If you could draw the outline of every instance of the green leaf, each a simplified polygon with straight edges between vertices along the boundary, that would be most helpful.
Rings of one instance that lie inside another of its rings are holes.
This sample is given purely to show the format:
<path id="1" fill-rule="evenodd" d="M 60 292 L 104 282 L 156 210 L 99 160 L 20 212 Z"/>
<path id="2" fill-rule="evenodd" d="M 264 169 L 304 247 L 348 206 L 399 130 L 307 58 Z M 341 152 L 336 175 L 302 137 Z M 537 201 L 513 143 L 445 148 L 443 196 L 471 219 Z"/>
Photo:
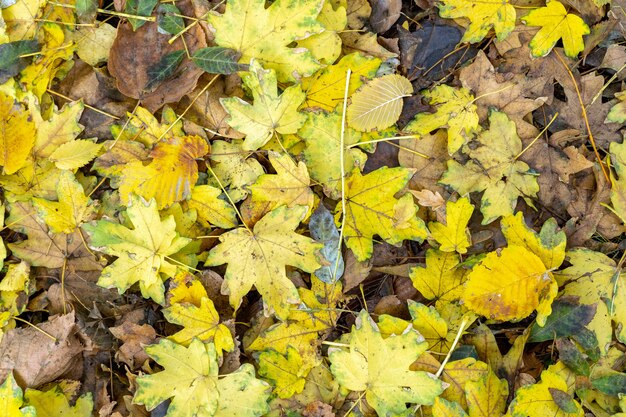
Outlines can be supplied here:
<path id="1" fill-rule="evenodd" d="M 124 12 L 131 15 L 141 16 L 146 17 L 151 16 L 152 12 L 157 4 L 158 4 L 158 0 L 127 0 L 125 5 Z M 147 22 L 144 20 L 130 18 L 128 19 L 134 31 L 143 26 Z"/>
<path id="2" fill-rule="evenodd" d="M 562 296 L 555 301 L 552 305 L 552 313 L 547 317 L 545 325 L 541 327 L 535 322 L 532 327 L 528 342 L 533 343 L 546 341 L 568 336 L 578 333 L 581 330 L 592 320 L 596 312 L 596 304 L 588 305 L 579 303 L 579 297 L 573 296 Z"/>
<path id="3" fill-rule="evenodd" d="M 185 28 L 185 24 L 180 10 L 173 4 L 160 4 L 157 9 L 157 13 L 158 32 L 165 34 L 170 34 L 175 35 L 181 33 Z"/>
<path id="4" fill-rule="evenodd" d="M 239 53 L 235 50 L 223 47 L 206 47 L 195 51 L 191 58 L 194 64 L 207 73 L 218 74 L 231 74 L 240 71 L 247 71 L 250 65 L 238 63 Z"/>
<path id="5" fill-rule="evenodd" d="M 22 407 L 23 403 L 23 392 L 15 380 L 12 372 L 10 372 L 0 387 L 0 410 L 2 410 L 4 416 L 11 417 L 36 417 L 36 411 L 34 407 L 30 406 Z"/>
<path id="6" fill-rule="evenodd" d="M 98 6 L 98 0 L 76 0 L 76 12 L 78 17 L 80 21 L 88 21 L 95 18 L 97 12 Z"/>
<path id="7" fill-rule="evenodd" d="M 626 373 L 621 373 L 615 372 L 615 373 L 597 378 L 591 380 L 592 386 L 602 392 L 608 395 L 615 396 L 621 393 L 626 393 Z"/>
<path id="8" fill-rule="evenodd" d="M 567 367 L 579 375 L 590 376 L 590 367 L 586 359 L 586 357 L 569 338 L 561 338 L 556 341 L 556 346 L 559 353 L 559 360 L 563 362 Z"/>
<path id="9" fill-rule="evenodd" d="M 185 50 L 178 50 L 165 55 L 161 58 L 159 62 L 151 66 L 147 70 L 147 74 L 148 80 L 144 88 L 144 91 L 151 91 L 159 84 L 173 75 L 185 56 Z"/>
<path id="10" fill-rule="evenodd" d="M 12 42 L 0 44 L 0 84 L 2 84 L 12 77 L 16 75 L 27 66 L 28 58 L 21 58 L 22 55 L 33 53 L 39 50 L 39 43 L 35 40 L 20 40 Z"/>

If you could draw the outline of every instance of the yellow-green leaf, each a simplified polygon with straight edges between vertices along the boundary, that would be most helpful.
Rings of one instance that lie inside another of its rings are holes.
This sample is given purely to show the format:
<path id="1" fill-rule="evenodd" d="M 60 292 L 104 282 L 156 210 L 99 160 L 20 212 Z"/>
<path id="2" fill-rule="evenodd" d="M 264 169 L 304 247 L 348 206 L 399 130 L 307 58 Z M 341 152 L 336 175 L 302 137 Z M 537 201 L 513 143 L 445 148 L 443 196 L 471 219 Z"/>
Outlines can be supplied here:
<path id="1" fill-rule="evenodd" d="M 279 82 L 293 82 L 302 77 L 312 75 L 321 66 L 307 49 L 290 47 L 291 43 L 324 31 L 324 26 L 316 20 L 324 2 L 320 0 L 278 0 L 266 8 L 264 0 L 227 0 L 226 9 L 223 15 L 209 14 L 208 21 L 215 36 L 216 45 L 238 50 L 241 54 L 239 62 L 248 64 L 254 57 L 266 68 L 275 70 Z"/>
<path id="2" fill-rule="evenodd" d="M 381 130 L 392 126 L 398 119 L 402 110 L 403 103 L 402 98 L 410 96 L 413 92 L 413 86 L 407 78 L 397 74 L 389 74 L 382 77 L 376 78 L 367 83 L 351 97 L 351 102 L 347 109 L 347 121 L 349 126 L 359 131 L 369 131 L 373 129 Z"/>
<path id="3" fill-rule="evenodd" d="M 443 0 L 438 5 L 441 17 L 454 19 L 462 17 L 469 19 L 470 23 L 461 40 L 463 42 L 476 43 L 482 41 L 488 33 L 492 26 L 499 41 L 504 40 L 513 30 L 515 26 L 516 16 L 516 12 L 514 6 L 507 0 Z"/>
<path id="4" fill-rule="evenodd" d="M 447 128 L 448 140 L 448 152 L 452 154 L 459 150 L 463 144 L 468 141 L 472 132 L 478 129 L 479 118 L 476 112 L 477 108 L 474 103 L 474 98 L 470 91 L 464 88 L 457 89 L 443 84 L 437 86 L 430 91 L 426 91 L 422 93 L 432 107 L 433 105 L 436 109 L 435 113 L 420 113 L 406 126 L 405 130 L 422 136 L 440 128 Z"/>
<path id="5" fill-rule="evenodd" d="M 368 403 L 381 416 L 392 416 L 407 413 L 407 404 L 432 404 L 437 396 L 443 392 L 443 384 L 432 375 L 425 372 L 409 370 L 411 365 L 427 348 L 427 344 L 417 332 L 409 328 L 405 333 L 384 339 L 367 312 L 361 311 L 349 335 L 349 349 L 329 348 L 329 355 L 332 373 L 342 387 L 355 392 L 365 392 L 365 397 Z"/>
<path id="6" fill-rule="evenodd" d="M 298 206 L 291 208 L 282 206 L 267 214 L 255 224 L 254 229 L 239 228 L 220 235 L 220 243 L 211 250 L 204 265 L 212 266 L 228 264 L 224 278 L 223 291 L 228 294 L 231 306 L 236 309 L 240 306 L 242 299 L 251 289 L 253 284 L 262 295 L 265 308 L 268 312 L 275 311 L 278 317 L 285 318 L 289 315 L 289 310 L 301 302 L 295 284 L 286 276 L 285 266 L 291 265 L 308 272 L 313 272 L 319 268 L 320 264 L 316 254 L 323 246 L 309 238 L 293 232 L 307 213 L 307 207 Z"/>
<path id="7" fill-rule="evenodd" d="M 199 219 L 207 225 L 213 225 L 221 228 L 228 229 L 235 227 L 237 223 L 236 213 L 231 203 L 225 198 L 219 198 L 223 194 L 220 189 L 209 185 L 197 185 L 192 190 L 191 198 L 187 203 L 189 207 L 196 209 Z"/>
<path id="8" fill-rule="evenodd" d="M 73 406 L 71 406 L 68 398 L 59 386 L 55 385 L 54 387 L 46 391 L 40 391 L 32 389 L 27 389 L 25 393 L 25 399 L 27 403 L 35 408 L 37 417 L 92 417 L 93 405 L 92 393 L 88 393 L 78 398 Z"/>
<path id="9" fill-rule="evenodd" d="M 557 231 L 558 227 L 556 221 L 552 218 L 548 219 L 543 225 L 539 233 L 527 226 L 524 220 L 524 216 L 522 212 L 518 212 L 515 216 L 510 215 L 502 218 L 501 223 L 501 229 L 507 241 L 508 245 L 523 246 L 540 258 L 548 270 L 556 269 L 562 264 L 565 258 L 566 240 L 565 232 Z"/>
<path id="10" fill-rule="evenodd" d="M 143 296 L 149 298 L 160 304 L 165 303 L 163 277 L 173 277 L 176 271 L 176 265 L 167 258 L 179 251 L 192 240 L 179 236 L 175 229 L 175 221 L 171 215 L 161 221 L 155 200 L 147 202 L 140 197 L 131 195 L 130 204 L 126 212 L 134 228 L 130 229 L 120 224 L 105 220 L 100 220 L 93 224 L 88 224 L 83 227 L 91 236 L 91 247 L 118 258 L 103 270 L 98 281 L 99 285 L 108 288 L 117 288 L 120 294 L 124 292 L 132 285 L 138 282 Z"/>
<path id="11" fill-rule="evenodd" d="M 563 4 L 556 0 L 551 0 L 547 2 L 546 6 L 532 10 L 525 16 L 520 19 L 528 26 L 537 26 L 542 28 L 539 31 L 532 39 L 529 45 L 531 50 L 531 54 L 535 57 L 540 57 L 548 55 L 558 40 L 562 40 L 565 53 L 568 57 L 575 58 L 585 48 L 583 36 L 589 34 L 590 30 L 587 24 L 578 16 L 572 13 L 568 13 Z"/>
<path id="12" fill-rule="evenodd" d="M 36 417 L 36 409 L 32 406 L 24 406 L 23 397 L 23 392 L 15 380 L 11 371 L 9 373 L 4 381 L 0 386 L 0 409 L 5 417 Z"/>
<path id="13" fill-rule="evenodd" d="M 253 365 L 245 364 L 233 373 L 218 377 L 218 366 L 215 348 L 212 343 L 205 344 L 195 338 L 187 348 L 163 338 L 158 344 L 148 346 L 144 349 L 148 355 L 164 368 L 164 370 L 150 375 L 142 375 L 137 378 L 137 388 L 132 402 L 144 405 L 149 412 L 166 400 L 171 399 L 166 415 L 180 417 L 226 417 L 231 416 L 254 417 L 260 416 L 269 411 L 266 403 L 268 396 L 267 384 L 255 378 Z"/>
<path id="14" fill-rule="evenodd" d="M 449 160 L 447 169 L 440 182 L 450 186 L 464 197 L 467 193 L 484 191 L 481 201 L 481 211 L 484 217 L 482 224 L 488 224 L 502 216 L 512 214 L 517 204 L 518 197 L 522 196 L 529 205 L 533 208 L 533 202 L 531 197 L 535 197 L 539 189 L 536 176 L 530 171 L 530 167 L 524 162 L 518 160 L 518 156 L 522 150 L 522 143 L 516 131 L 516 124 L 509 119 L 505 113 L 492 111 L 490 115 L 490 128 L 479 135 L 477 139 L 477 146 L 466 151 L 472 159 L 463 165 L 454 160 Z"/>
<path id="15" fill-rule="evenodd" d="M 286 356 L 272 349 L 261 352 L 258 357 L 259 367 L 259 374 L 263 377 L 272 381 L 275 386 L 275 392 L 281 398 L 288 398 L 303 391 L 306 382 L 305 378 L 308 374 L 315 364 L 305 364 L 298 351 L 289 345 Z"/>
<path id="16" fill-rule="evenodd" d="M 224 324 L 220 324 L 219 316 L 212 301 L 207 297 L 203 297 L 200 301 L 200 305 L 184 302 L 185 303 L 177 302 L 162 311 L 166 319 L 171 323 L 183 326 L 183 329 L 169 337 L 169 339 L 184 346 L 188 346 L 194 338 L 199 339 L 204 342 L 210 342 L 214 343 L 217 354 L 221 357 L 223 351 L 232 351 L 235 347 L 234 341 L 230 331 Z"/>
<path id="17" fill-rule="evenodd" d="M 509 391 L 506 379 L 500 379 L 491 369 L 477 381 L 468 381 L 465 386 L 465 391 L 470 417 L 486 417 L 501 416 L 504 412 Z"/>

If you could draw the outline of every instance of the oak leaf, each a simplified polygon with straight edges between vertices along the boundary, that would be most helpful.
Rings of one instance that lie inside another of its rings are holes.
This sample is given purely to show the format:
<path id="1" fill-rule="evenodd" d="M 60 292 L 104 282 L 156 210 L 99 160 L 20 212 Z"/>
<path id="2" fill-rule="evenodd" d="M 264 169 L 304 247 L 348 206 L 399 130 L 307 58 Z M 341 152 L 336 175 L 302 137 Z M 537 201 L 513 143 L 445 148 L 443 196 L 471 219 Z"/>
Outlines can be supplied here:
<path id="1" fill-rule="evenodd" d="M 189 243 L 190 239 L 182 237 L 175 231 L 175 221 L 171 215 L 161 221 L 155 200 L 147 202 L 140 197 L 131 195 L 130 202 L 126 212 L 133 226 L 133 230 L 123 225 L 106 220 L 99 220 L 93 224 L 83 226 L 92 238 L 91 246 L 95 249 L 118 258 L 103 270 L 97 284 L 107 288 L 117 288 L 120 294 L 124 293 L 133 284 L 138 283 L 143 297 L 150 298 L 160 304 L 165 303 L 163 277 L 173 277 L 176 271 L 176 265 L 168 257 L 178 252 Z"/>
<path id="2" fill-rule="evenodd" d="M 417 332 L 409 327 L 405 333 L 384 339 L 367 312 L 361 311 L 349 335 L 349 349 L 329 348 L 329 357 L 332 373 L 342 387 L 355 392 L 365 392 L 365 397 L 369 405 L 376 410 L 379 416 L 393 416 L 407 413 L 407 403 L 431 405 L 436 397 L 443 392 L 444 385 L 433 376 L 425 372 L 410 370 L 410 366 L 427 348 L 427 344 Z"/>
<path id="3" fill-rule="evenodd" d="M 320 65 L 309 51 L 303 48 L 288 47 L 291 43 L 324 31 L 324 26 L 316 19 L 322 8 L 323 0 L 282 0 L 276 1 L 266 8 L 264 0 L 228 0 L 224 15 L 209 14 L 208 19 L 209 25 L 215 36 L 215 44 L 239 51 L 241 55 L 239 62 L 248 63 L 255 57 L 264 67 L 275 70 L 279 82 L 293 82 L 304 76 L 309 76 L 319 69 Z"/>
<path id="4" fill-rule="evenodd" d="M 285 318 L 289 315 L 289 310 L 301 302 L 295 284 L 286 276 L 285 266 L 290 264 L 307 272 L 314 272 L 321 265 L 315 253 L 323 246 L 309 238 L 293 232 L 306 214 L 307 208 L 300 206 L 292 208 L 281 206 L 267 214 L 256 223 L 253 230 L 241 228 L 226 232 L 219 237 L 220 243 L 211 250 L 204 265 L 211 266 L 227 264 L 222 292 L 228 294 L 231 306 L 236 309 L 240 306 L 243 298 L 254 285 L 263 297 L 264 307 L 267 312 L 275 311 L 278 317 Z"/>
<path id="5" fill-rule="evenodd" d="M 255 417 L 265 414 L 268 410 L 266 402 L 268 397 L 267 384 L 255 378 L 255 372 L 252 365 L 246 363 L 233 373 L 218 377 L 218 367 L 215 346 L 211 343 L 205 344 L 195 338 L 187 348 L 163 338 L 158 344 L 147 346 L 145 350 L 151 358 L 164 367 L 163 371 L 149 375 L 142 375 L 137 378 L 137 388 L 133 400 L 136 404 L 143 404 L 149 412 L 166 400 L 171 399 L 167 412 L 167 416 L 190 417 L 225 417 L 230 416 Z"/>
<path id="6" fill-rule="evenodd" d="M 458 18 L 462 17 L 470 20 L 470 24 L 460 42 L 476 43 L 482 41 L 489 31 L 491 27 L 493 27 L 498 40 L 502 41 L 515 29 L 516 13 L 514 6 L 507 0 L 487 0 L 483 1 L 479 0 L 444 0 L 438 5 L 440 12 L 440 16 L 446 18 Z"/>
<path id="7" fill-rule="evenodd" d="M 514 123 L 504 113 L 492 111 L 490 115 L 490 128 L 478 135 L 476 148 L 467 150 L 468 155 L 473 159 L 462 165 L 454 160 L 448 161 L 448 169 L 444 174 L 440 182 L 449 185 L 463 196 L 469 193 L 484 191 L 481 201 L 481 211 L 484 217 L 482 224 L 488 224 L 501 216 L 513 214 L 519 196 L 523 197 L 528 204 L 533 207 L 531 198 L 536 196 L 539 189 L 536 178 L 530 171 L 530 167 L 525 163 L 517 159 L 522 150 L 522 143 L 516 132 Z"/>
<path id="8" fill-rule="evenodd" d="M 469 139 L 469 135 L 478 128 L 479 117 L 476 112 L 477 108 L 474 103 L 474 98 L 470 91 L 464 88 L 456 89 L 447 85 L 443 84 L 435 87 L 432 91 L 426 91 L 422 93 L 431 106 L 436 106 L 436 113 L 420 113 L 405 127 L 406 131 L 422 136 L 440 128 L 447 128 L 448 138 L 448 152 L 453 155 Z"/>
<path id="9" fill-rule="evenodd" d="M 550 0 L 545 7 L 538 8 L 530 11 L 527 15 L 521 18 L 522 22 L 529 26 L 537 26 L 542 28 L 539 31 L 532 39 L 529 44 L 531 52 L 534 57 L 542 57 L 548 55 L 558 40 L 562 40 L 564 48 L 565 54 L 572 58 L 576 58 L 579 52 L 583 51 L 584 47 L 583 36 L 589 34 L 590 30 L 587 24 L 578 16 L 572 13 L 568 13 L 563 4 L 556 0 Z"/>
<path id="10" fill-rule="evenodd" d="M 354 169 L 350 176 L 346 178 L 345 202 L 346 210 L 344 221 L 344 237 L 346 246 L 352 250 L 359 261 L 363 261 L 371 257 L 373 250 L 373 236 L 377 235 L 388 243 L 393 244 L 398 244 L 405 240 L 423 240 L 427 235 L 427 230 L 422 220 L 416 216 L 416 207 L 410 194 L 405 194 L 398 198 L 394 198 L 406 185 L 415 171 L 401 167 L 391 168 L 383 167 L 363 176 L 358 169 Z M 341 217 L 341 205 L 337 205 L 336 220 Z"/>

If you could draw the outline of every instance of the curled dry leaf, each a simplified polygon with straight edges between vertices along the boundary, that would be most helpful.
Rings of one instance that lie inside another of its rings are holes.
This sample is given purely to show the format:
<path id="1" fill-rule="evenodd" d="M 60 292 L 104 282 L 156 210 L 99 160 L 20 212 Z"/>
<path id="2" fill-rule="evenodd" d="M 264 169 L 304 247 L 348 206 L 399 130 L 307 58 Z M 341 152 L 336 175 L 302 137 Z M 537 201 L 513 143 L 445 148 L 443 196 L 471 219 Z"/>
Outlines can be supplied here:
<path id="1" fill-rule="evenodd" d="M 117 80 L 117 87 L 123 94 L 142 101 L 142 105 L 154 112 L 164 104 L 178 101 L 185 95 L 194 89 L 202 71 L 193 64 L 191 60 L 185 58 L 174 73 L 172 77 L 163 81 L 151 91 L 146 91 L 146 87 L 152 82 L 147 71 L 157 65 L 164 56 L 170 53 L 188 48 L 190 52 L 207 46 L 205 34 L 201 27 L 196 25 L 187 30 L 183 36 L 184 42 L 180 37 L 172 43 L 168 43 L 171 35 L 159 33 L 157 22 L 148 22 L 134 32 L 129 22 L 124 22 L 119 25 L 117 35 L 110 52 L 108 67 L 109 71 Z M 189 0 L 182 0 L 175 3 L 184 15 L 193 16 L 193 9 Z"/>

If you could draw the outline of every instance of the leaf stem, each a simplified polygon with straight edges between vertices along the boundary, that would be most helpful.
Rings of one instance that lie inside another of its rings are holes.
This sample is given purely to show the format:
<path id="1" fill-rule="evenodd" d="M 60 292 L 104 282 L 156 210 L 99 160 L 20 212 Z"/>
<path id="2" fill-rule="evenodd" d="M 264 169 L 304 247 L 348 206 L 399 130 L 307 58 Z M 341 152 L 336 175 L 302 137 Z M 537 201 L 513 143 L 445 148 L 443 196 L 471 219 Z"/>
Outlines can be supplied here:
<path id="1" fill-rule="evenodd" d="M 440 367 L 435 375 L 438 379 L 440 377 L 443 371 L 445 366 L 451 357 L 452 353 L 454 350 L 463 332 L 465 327 L 467 324 L 468 318 L 464 317 L 460 325 L 459 329 L 455 338 L 451 346 L 449 351 L 444 360 L 441 364 Z"/>

